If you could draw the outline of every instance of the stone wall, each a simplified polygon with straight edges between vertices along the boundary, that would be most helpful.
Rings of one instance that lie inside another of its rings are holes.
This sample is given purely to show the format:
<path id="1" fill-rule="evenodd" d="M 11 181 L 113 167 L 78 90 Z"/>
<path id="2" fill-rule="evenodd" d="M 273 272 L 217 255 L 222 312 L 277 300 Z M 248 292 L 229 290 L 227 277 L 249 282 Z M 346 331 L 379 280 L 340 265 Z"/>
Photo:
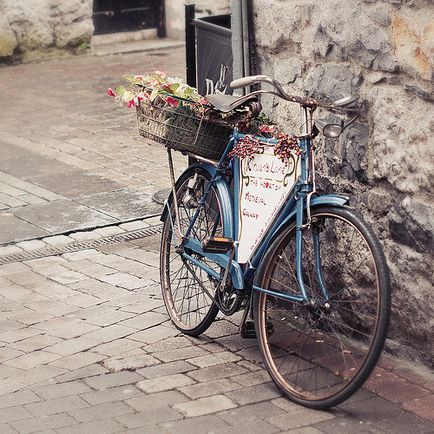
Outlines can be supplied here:
<path id="1" fill-rule="evenodd" d="M 363 215 L 374 227 L 384 246 L 391 272 L 393 289 L 393 312 L 388 351 L 417 359 L 432 366 L 434 361 L 434 293 L 433 289 L 434 239 L 434 205 L 433 201 L 434 171 L 434 130 L 432 81 L 434 77 L 434 7 L 431 0 L 333 0 L 325 2 L 310 0 L 253 0 L 254 30 L 256 71 L 273 76 L 284 83 L 288 92 L 301 93 L 304 88 L 311 95 L 322 98 L 336 98 L 349 94 L 357 94 L 364 105 L 362 117 L 337 140 L 327 140 L 319 148 L 320 187 L 350 194 L 354 205 L 362 209 Z M 265 105 L 277 119 L 297 128 L 293 115 L 286 104 L 269 101 Z"/>
<path id="2" fill-rule="evenodd" d="M 93 33 L 92 8 L 93 0 L 71 0 L 67 1 L 51 0 L 0 0 L 0 58 L 9 57 L 13 55 L 21 55 L 25 53 L 55 48 L 63 49 L 77 47 L 81 44 L 89 42 L 90 38 Z"/>

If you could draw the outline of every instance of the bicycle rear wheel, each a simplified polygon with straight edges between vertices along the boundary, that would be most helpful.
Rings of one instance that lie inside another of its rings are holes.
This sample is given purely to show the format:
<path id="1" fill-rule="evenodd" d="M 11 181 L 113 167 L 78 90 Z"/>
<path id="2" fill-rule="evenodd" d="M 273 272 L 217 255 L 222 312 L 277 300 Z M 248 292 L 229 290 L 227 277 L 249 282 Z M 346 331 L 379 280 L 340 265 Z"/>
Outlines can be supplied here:
<path id="1" fill-rule="evenodd" d="M 214 296 L 217 283 L 205 272 L 192 262 L 185 260 L 175 248 L 179 243 L 179 241 L 173 201 L 164 221 L 161 242 L 160 265 L 160 273 L 162 293 L 167 311 L 175 326 L 184 333 L 194 336 L 200 335 L 209 327 L 214 320 L 218 312 L 218 308 L 209 295 Z M 204 169 L 197 167 L 186 171 L 177 183 L 176 189 L 181 228 L 181 232 L 185 233 L 191 222 L 195 213 L 199 208 L 199 214 L 192 228 L 190 236 L 195 238 L 201 242 L 210 236 L 223 236 L 222 203 L 216 190 L 213 186 L 204 204 L 198 204 L 209 184 L 210 176 Z M 192 253 L 192 257 L 205 263 L 215 271 L 220 272 L 220 267 L 205 258 Z"/>
<path id="2" fill-rule="evenodd" d="M 339 404 L 358 390 L 371 373 L 381 353 L 387 333 L 390 311 L 390 289 L 389 274 L 384 255 L 379 243 L 369 226 L 349 209 L 343 208 L 326 207 L 313 210 L 311 228 L 303 230 L 303 278 L 310 296 L 314 297 L 315 304 L 288 301 L 256 290 L 254 296 L 254 310 L 256 331 L 266 368 L 273 380 L 289 399 L 307 407 L 322 409 Z M 295 222 L 290 227 L 283 231 L 272 244 L 258 273 L 260 287 L 289 294 L 300 294 L 295 273 Z M 326 304 L 320 289 L 322 279 L 331 299 Z M 321 275 L 315 266 L 316 256 L 313 250 L 319 251 Z"/>

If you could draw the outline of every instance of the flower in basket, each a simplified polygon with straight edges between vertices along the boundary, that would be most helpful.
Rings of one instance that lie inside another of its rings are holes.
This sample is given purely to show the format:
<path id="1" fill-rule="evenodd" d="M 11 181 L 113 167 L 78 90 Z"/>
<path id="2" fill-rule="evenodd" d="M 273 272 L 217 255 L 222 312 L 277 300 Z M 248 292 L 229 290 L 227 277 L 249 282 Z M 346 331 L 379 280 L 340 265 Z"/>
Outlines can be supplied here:
<path id="1" fill-rule="evenodd" d="M 169 77 L 165 72 L 155 71 L 154 72 L 142 75 L 128 75 L 124 78 L 129 82 L 129 86 L 119 86 L 114 90 L 110 88 L 107 91 L 108 95 L 114 97 L 119 101 L 128 105 L 128 107 L 137 107 L 142 99 L 149 99 L 152 103 L 158 98 L 173 107 L 178 107 L 180 102 L 191 103 L 207 104 L 206 99 L 197 93 L 196 89 L 184 83 L 182 79 L 177 77 Z"/>

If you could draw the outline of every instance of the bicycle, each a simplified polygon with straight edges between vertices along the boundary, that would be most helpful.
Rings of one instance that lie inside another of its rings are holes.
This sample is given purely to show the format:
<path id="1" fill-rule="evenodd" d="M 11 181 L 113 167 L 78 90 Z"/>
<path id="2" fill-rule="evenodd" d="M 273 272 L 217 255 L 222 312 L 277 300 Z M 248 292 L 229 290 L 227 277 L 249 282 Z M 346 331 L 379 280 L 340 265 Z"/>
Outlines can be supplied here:
<path id="1" fill-rule="evenodd" d="M 253 184 L 269 188 L 251 173 L 264 167 L 252 159 L 229 158 L 230 152 L 248 136 L 235 128 L 218 162 L 200 156 L 175 182 L 170 147 L 168 151 L 172 191 L 163 211 L 160 266 L 162 293 L 168 313 L 175 326 L 186 335 L 197 336 L 205 332 L 220 312 L 227 316 L 243 309 L 240 330 L 244 337 L 257 337 L 265 366 L 274 382 L 290 400 L 310 408 L 325 409 L 343 402 L 360 388 L 373 370 L 383 349 L 389 322 L 391 299 L 389 272 L 381 246 L 370 227 L 349 205 L 348 197 L 336 194 L 318 194 L 315 180 L 315 138 L 321 133 L 327 137 L 337 137 L 355 118 L 339 125 L 313 119 L 314 112 L 319 107 L 338 114 L 354 114 L 355 98 L 349 97 L 332 102 L 287 95 L 278 81 L 266 76 L 251 76 L 231 82 L 233 90 L 262 82 L 273 85 L 273 90 L 257 90 L 243 97 L 213 96 L 208 99 L 215 109 L 225 113 L 238 107 L 249 107 L 254 116 L 262 109 L 256 99 L 259 94 L 269 93 L 301 106 L 303 132 L 297 137 L 298 154 L 291 154 L 285 169 L 275 168 L 286 180 L 279 189 L 284 191 L 268 214 L 269 221 L 255 239 L 240 226 L 255 219 L 255 213 L 242 208 L 239 203 L 248 198 L 264 202 L 273 194 L 258 197 L 244 189 Z M 275 149 L 278 139 L 258 137 L 263 154 Z M 249 173 L 247 181 L 243 170 Z M 266 213 L 257 213 L 257 219 Z"/>

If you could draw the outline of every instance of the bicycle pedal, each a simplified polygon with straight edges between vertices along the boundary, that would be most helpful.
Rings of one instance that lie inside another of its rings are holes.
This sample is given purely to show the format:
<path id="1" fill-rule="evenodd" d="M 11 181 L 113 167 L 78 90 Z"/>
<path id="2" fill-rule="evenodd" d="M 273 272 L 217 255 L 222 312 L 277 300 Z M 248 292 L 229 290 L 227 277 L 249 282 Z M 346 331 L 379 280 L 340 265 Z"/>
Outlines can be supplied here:
<path id="1" fill-rule="evenodd" d="M 256 333 L 254 323 L 253 321 L 247 321 L 242 325 L 240 334 L 243 339 L 255 339 L 256 337 Z"/>
<path id="2" fill-rule="evenodd" d="M 225 253 L 232 249 L 234 243 L 233 239 L 224 237 L 211 237 L 202 242 L 202 247 L 204 252 L 215 253 Z"/>

